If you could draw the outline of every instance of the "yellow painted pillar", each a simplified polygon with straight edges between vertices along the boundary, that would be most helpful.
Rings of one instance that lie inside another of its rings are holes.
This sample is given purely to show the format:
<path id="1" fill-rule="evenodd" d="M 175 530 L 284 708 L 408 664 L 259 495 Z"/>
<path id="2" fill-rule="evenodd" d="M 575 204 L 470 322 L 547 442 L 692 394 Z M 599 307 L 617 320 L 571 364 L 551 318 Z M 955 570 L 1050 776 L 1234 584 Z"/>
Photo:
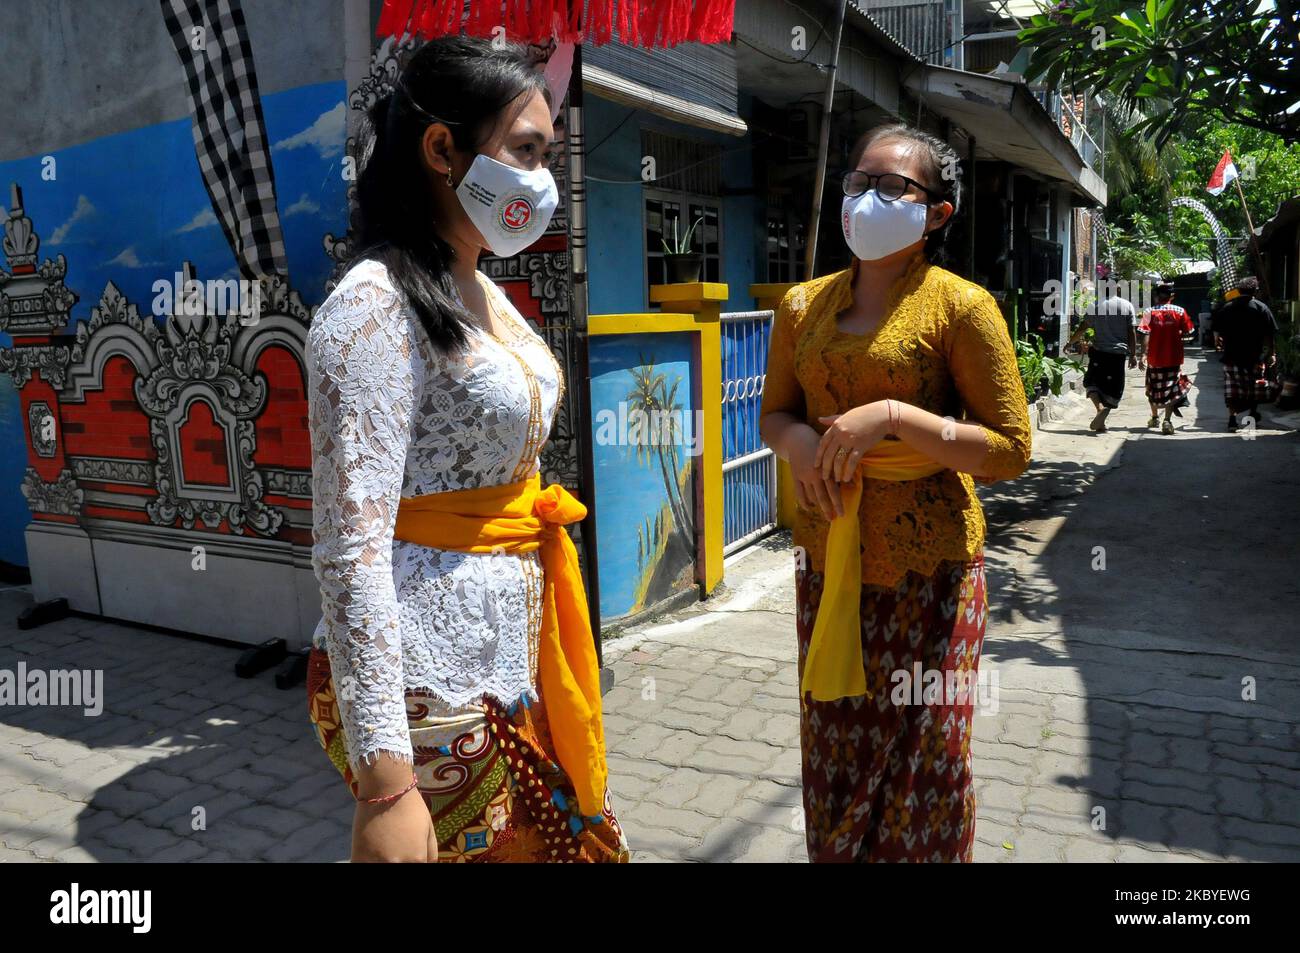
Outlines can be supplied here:
<path id="1" fill-rule="evenodd" d="M 778 525 L 787 529 L 793 527 L 796 504 L 792 476 L 787 461 L 777 458 Z M 797 283 L 759 283 L 749 285 L 749 294 L 757 300 L 759 310 L 776 310 L 784 296 Z"/>
<path id="2" fill-rule="evenodd" d="M 756 299 L 759 310 L 775 310 L 787 292 L 794 287 L 795 283 L 758 283 L 749 285 L 749 294 Z"/>
<path id="3" fill-rule="evenodd" d="M 653 285 L 650 289 L 650 301 L 670 311 L 691 313 L 699 333 L 700 357 L 700 398 L 703 427 L 699 473 L 703 489 L 703 536 L 701 576 L 705 594 L 711 593 L 723 579 L 724 502 L 722 466 L 723 445 L 722 434 L 722 379 L 720 333 L 721 305 L 730 297 L 727 283 L 702 282 L 685 284 Z"/>

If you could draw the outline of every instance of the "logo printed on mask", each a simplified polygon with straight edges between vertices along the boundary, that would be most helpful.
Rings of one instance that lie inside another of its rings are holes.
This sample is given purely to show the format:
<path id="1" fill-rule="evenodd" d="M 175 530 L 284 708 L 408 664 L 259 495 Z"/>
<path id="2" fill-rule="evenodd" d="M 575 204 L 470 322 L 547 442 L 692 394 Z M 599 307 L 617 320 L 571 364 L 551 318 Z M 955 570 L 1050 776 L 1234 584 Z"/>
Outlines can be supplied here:
<path id="1" fill-rule="evenodd" d="M 479 231 L 491 252 L 498 257 L 511 257 L 535 242 L 545 231 L 558 203 L 558 192 L 552 175 L 547 168 L 524 170 L 498 161 L 479 153 L 455 191 L 468 217 Z"/>
<path id="2" fill-rule="evenodd" d="M 532 204 L 525 197 L 517 197 L 504 205 L 501 215 L 501 221 L 504 227 L 513 231 L 526 228 L 531 220 L 533 211 Z"/>

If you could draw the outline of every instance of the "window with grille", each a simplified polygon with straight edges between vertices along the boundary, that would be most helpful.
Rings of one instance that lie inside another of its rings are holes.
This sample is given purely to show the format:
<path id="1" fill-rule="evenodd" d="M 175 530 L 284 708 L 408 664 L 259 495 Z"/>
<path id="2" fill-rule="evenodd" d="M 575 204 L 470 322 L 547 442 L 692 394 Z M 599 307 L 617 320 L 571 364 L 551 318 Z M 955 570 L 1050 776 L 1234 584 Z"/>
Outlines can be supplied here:
<path id="1" fill-rule="evenodd" d="M 670 278 L 665 257 L 664 241 L 675 247 L 695 222 L 699 222 L 691 234 L 690 251 L 702 255 L 701 281 L 722 281 L 721 185 L 722 171 L 722 146 L 715 144 L 671 135 L 651 129 L 642 129 L 643 156 L 653 158 L 654 179 L 646 182 L 643 190 L 646 296 L 651 285 L 666 283 Z"/>
<path id="2" fill-rule="evenodd" d="M 655 180 L 646 184 L 656 189 L 696 194 L 706 196 L 719 196 L 722 174 L 722 149 L 720 145 L 672 135 L 651 129 L 641 129 L 642 156 L 654 159 Z"/>
<path id="3" fill-rule="evenodd" d="M 719 202 L 702 197 L 646 189 L 644 195 L 647 292 L 650 285 L 666 283 L 669 279 L 663 241 L 673 246 L 686 235 L 692 224 L 698 222 L 691 236 L 690 250 L 702 255 L 701 281 L 717 282 L 722 280 L 721 215 Z"/>
<path id="4" fill-rule="evenodd" d="M 769 208 L 767 212 L 767 281 L 772 284 L 804 281 L 805 249 L 805 230 L 802 220 L 785 210 Z"/>

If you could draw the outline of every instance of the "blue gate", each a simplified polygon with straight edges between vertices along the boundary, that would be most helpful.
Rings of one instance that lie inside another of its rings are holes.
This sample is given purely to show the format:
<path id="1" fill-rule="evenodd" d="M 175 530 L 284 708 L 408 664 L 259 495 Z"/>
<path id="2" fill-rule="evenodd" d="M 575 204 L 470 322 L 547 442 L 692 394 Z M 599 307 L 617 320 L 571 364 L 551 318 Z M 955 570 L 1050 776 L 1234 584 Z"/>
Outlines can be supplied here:
<path id="1" fill-rule="evenodd" d="M 725 313 L 721 315 L 722 400 L 724 520 L 724 554 L 731 554 L 774 530 L 777 522 L 776 457 L 762 442 L 759 433 L 759 414 L 768 357 L 773 311 Z"/>

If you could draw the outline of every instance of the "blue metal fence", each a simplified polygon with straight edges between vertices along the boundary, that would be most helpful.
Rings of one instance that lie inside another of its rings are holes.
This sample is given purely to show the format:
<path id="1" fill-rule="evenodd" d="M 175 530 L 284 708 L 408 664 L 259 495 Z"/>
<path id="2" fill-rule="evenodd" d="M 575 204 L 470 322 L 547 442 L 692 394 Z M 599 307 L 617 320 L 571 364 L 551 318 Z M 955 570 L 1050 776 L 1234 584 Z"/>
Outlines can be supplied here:
<path id="1" fill-rule="evenodd" d="M 759 434 L 759 413 L 769 349 L 773 311 L 725 313 L 721 315 L 722 404 L 724 508 L 724 553 L 729 554 L 743 548 L 775 529 L 777 520 L 776 459 L 772 451 L 763 444 Z"/>

